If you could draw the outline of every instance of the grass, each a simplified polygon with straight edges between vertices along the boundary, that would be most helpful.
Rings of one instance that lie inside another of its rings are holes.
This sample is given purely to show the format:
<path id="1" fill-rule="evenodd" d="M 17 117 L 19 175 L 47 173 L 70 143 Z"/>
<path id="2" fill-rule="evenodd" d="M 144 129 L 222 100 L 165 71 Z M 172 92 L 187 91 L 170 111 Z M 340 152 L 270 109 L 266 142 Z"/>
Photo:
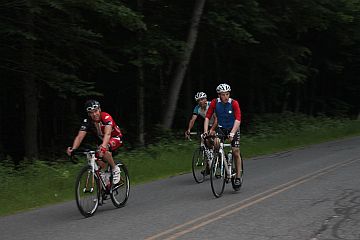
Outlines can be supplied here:
<path id="1" fill-rule="evenodd" d="M 345 119 L 332 119 L 324 117 L 313 118 L 300 115 L 285 114 L 287 115 L 267 115 L 253 120 L 248 129 L 244 130 L 241 137 L 241 150 L 244 157 L 248 158 L 295 148 L 303 146 L 346 137 L 360 135 L 360 121 Z M 5 161 L 0 164 L 0 175 L 2 179 L 3 186 L 0 190 L 0 215 L 6 215 L 46 205 L 64 201 L 74 199 L 74 184 L 77 173 L 84 164 L 73 164 L 68 162 L 64 161 L 57 161 L 52 164 L 40 161 L 24 162 L 15 171 L 11 161 Z M 121 158 L 129 170 L 132 185 L 143 183 L 191 171 L 191 160 L 192 154 L 197 145 L 196 141 L 173 140 L 159 141 L 160 143 L 130 152 L 121 152 L 116 158 Z"/>

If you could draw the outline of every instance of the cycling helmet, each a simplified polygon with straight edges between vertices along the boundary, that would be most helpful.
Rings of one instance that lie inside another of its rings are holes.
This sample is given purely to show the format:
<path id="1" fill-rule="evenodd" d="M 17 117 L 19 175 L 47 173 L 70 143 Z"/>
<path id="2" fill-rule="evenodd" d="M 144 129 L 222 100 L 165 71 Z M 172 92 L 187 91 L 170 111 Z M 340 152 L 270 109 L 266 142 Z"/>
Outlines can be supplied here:
<path id="1" fill-rule="evenodd" d="M 231 91 L 231 87 L 227 84 L 223 83 L 223 84 L 218 85 L 216 89 L 217 93 L 229 92 Z"/>
<path id="2" fill-rule="evenodd" d="M 100 103 L 98 101 L 94 100 L 89 100 L 85 102 L 85 110 L 88 112 L 94 111 L 95 110 L 99 108 L 100 108 Z"/>
<path id="3" fill-rule="evenodd" d="M 197 92 L 195 96 L 195 100 L 197 101 L 202 98 L 207 98 L 207 95 L 203 92 Z"/>

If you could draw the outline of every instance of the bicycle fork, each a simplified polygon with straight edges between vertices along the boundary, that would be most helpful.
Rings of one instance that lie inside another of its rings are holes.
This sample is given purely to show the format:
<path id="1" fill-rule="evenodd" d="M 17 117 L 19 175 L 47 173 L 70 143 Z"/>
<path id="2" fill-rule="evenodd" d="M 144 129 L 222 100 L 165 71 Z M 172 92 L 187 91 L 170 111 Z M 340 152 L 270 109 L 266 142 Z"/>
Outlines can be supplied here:
<path id="1" fill-rule="evenodd" d="M 94 190 L 94 183 L 95 179 L 94 174 L 94 168 L 95 154 L 88 153 L 87 156 L 89 166 L 91 166 L 91 171 L 88 171 L 87 174 L 85 186 L 84 185 L 83 191 L 84 193 L 88 192 L 92 193 Z M 91 185 L 91 187 L 88 186 Z"/>

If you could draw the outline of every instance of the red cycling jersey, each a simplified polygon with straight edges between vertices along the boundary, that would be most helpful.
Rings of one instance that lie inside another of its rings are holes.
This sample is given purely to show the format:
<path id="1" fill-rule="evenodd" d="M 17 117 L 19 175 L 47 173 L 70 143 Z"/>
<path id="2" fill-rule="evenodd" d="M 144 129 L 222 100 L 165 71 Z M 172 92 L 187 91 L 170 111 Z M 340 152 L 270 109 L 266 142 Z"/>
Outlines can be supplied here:
<path id="1" fill-rule="evenodd" d="M 99 122 L 94 122 L 90 119 L 84 119 L 82 124 L 80 128 L 80 131 L 85 131 L 94 133 L 101 138 L 104 136 L 104 132 L 105 126 L 106 126 L 110 125 L 112 128 L 111 133 L 111 137 L 121 137 L 122 135 L 120 129 L 115 122 L 111 116 L 111 115 L 105 112 L 101 112 L 101 118 Z"/>
<path id="2" fill-rule="evenodd" d="M 114 151 L 123 145 L 122 136 L 120 129 L 117 125 L 113 119 L 109 114 L 105 112 L 101 112 L 101 118 L 99 122 L 95 122 L 90 119 L 84 119 L 80 128 L 80 131 L 92 132 L 96 135 L 102 140 L 104 136 L 104 131 L 106 126 L 110 126 L 112 127 L 111 134 L 111 138 L 110 138 L 108 146 L 109 146 L 109 150 Z"/>

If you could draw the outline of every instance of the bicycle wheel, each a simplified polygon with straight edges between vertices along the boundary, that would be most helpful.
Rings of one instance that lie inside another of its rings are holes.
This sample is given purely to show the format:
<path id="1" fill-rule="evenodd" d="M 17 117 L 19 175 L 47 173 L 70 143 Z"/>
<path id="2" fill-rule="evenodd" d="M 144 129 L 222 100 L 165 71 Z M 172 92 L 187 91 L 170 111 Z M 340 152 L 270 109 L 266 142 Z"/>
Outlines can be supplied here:
<path id="1" fill-rule="evenodd" d="M 206 165 L 205 158 L 205 153 L 203 149 L 201 148 L 199 148 L 194 151 L 192 161 L 192 170 L 193 176 L 195 180 L 197 183 L 201 183 L 204 181 L 205 177 L 205 169 Z"/>
<path id="2" fill-rule="evenodd" d="M 99 205 L 100 193 L 100 188 L 99 181 L 96 175 L 91 172 L 91 168 L 88 166 L 83 167 L 78 175 L 75 186 L 75 190 L 76 200 L 77 206 L 80 212 L 83 216 L 88 217 L 92 216 L 96 211 Z"/>
<path id="3" fill-rule="evenodd" d="M 241 154 L 240 153 L 241 163 L 241 170 L 242 168 L 240 179 L 240 185 L 235 185 L 235 178 L 232 178 L 231 180 L 233 189 L 236 191 L 240 190 L 241 187 L 243 183 L 244 167 L 243 163 L 244 161 L 244 160 Z M 232 166 L 236 166 L 235 164 L 234 157 L 232 160 Z M 236 169 L 234 168 L 232 168 L 233 173 L 237 174 L 236 173 Z"/>
<path id="4" fill-rule="evenodd" d="M 119 162 L 118 161 L 117 165 L 120 169 L 120 181 L 117 185 L 112 184 L 110 195 L 112 201 L 115 207 L 119 208 L 124 206 L 126 203 L 128 199 L 130 190 L 130 181 L 127 168 L 126 167 L 123 163 Z"/>
<path id="5" fill-rule="evenodd" d="M 226 178 L 225 171 L 224 161 L 221 160 L 221 153 L 216 153 L 211 165 L 210 178 L 212 191 L 215 197 L 220 197 L 224 191 L 225 183 Z"/>

